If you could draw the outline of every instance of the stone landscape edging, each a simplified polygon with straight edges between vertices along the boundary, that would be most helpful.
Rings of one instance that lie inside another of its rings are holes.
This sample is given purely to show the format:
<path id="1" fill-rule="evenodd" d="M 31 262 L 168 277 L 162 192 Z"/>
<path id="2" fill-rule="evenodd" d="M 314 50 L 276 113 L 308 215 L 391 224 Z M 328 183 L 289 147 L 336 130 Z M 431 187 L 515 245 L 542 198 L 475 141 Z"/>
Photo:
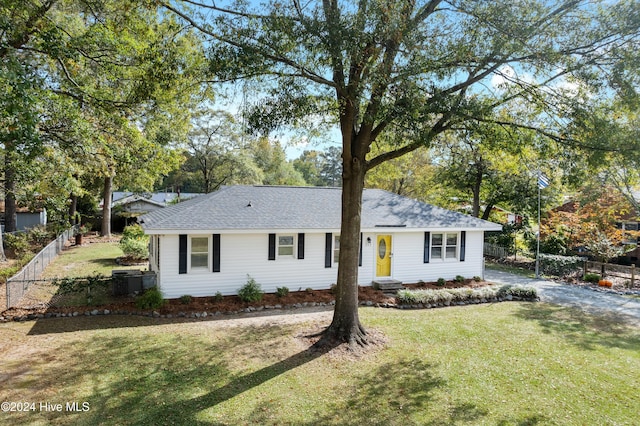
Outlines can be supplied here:
<path id="1" fill-rule="evenodd" d="M 179 312 L 175 314 L 161 314 L 157 311 L 139 311 L 96 309 L 67 313 L 51 312 L 35 314 L 0 316 L 0 322 L 21 322 L 41 319 L 56 318 L 75 318 L 85 316 L 89 317 L 111 315 L 136 316 L 171 319 L 179 318 L 196 319 L 201 319 L 255 312 L 266 310 L 280 310 L 284 311 L 310 307 L 323 307 L 335 305 L 335 300 L 328 302 L 307 302 L 288 305 L 267 305 L 255 307 L 248 307 L 237 311 L 193 312 Z M 495 303 L 511 301 L 539 301 L 539 298 L 527 299 L 508 295 L 504 298 L 476 299 L 470 299 L 466 301 L 456 301 L 434 304 L 409 304 L 379 303 L 371 301 L 360 301 L 358 306 L 408 310 L 440 308 L 489 303 Z"/>

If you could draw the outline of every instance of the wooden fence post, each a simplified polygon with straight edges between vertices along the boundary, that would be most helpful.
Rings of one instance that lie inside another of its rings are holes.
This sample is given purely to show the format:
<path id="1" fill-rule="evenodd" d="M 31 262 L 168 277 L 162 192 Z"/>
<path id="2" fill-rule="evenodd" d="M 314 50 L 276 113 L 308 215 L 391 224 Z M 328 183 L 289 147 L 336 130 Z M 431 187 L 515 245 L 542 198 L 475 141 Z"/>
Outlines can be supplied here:
<path id="1" fill-rule="evenodd" d="M 635 264 L 632 264 L 631 267 L 631 276 L 630 287 L 628 288 L 632 288 L 634 287 L 635 275 Z"/>

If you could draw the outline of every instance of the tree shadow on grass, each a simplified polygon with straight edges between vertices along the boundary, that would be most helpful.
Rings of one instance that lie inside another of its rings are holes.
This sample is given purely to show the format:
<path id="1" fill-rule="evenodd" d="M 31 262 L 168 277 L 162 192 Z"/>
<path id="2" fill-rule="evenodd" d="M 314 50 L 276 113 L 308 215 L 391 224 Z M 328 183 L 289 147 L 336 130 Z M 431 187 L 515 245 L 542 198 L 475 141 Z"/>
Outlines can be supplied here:
<path id="1" fill-rule="evenodd" d="M 73 341 L 58 348 L 55 352 L 74 355 L 57 358 L 44 351 L 29 356 L 29 368 L 38 372 L 37 383 L 7 376 L 6 386 L 10 393 L 2 396 L 16 400 L 52 400 L 56 403 L 77 400 L 90 403 L 90 410 L 83 413 L 63 413 L 41 412 L 37 415 L 49 422 L 60 421 L 61 414 L 67 418 L 61 423 L 78 424 L 186 424 L 195 425 L 212 423 L 202 421 L 197 417 L 202 410 L 213 408 L 276 377 L 325 355 L 332 347 L 310 347 L 288 356 L 298 344 L 293 336 L 298 329 L 294 326 L 241 327 L 212 342 L 210 336 L 201 337 L 194 333 L 174 334 L 158 339 L 151 333 L 124 333 L 121 337 L 108 330 L 88 341 Z M 13 420 L 34 422 L 33 412 L 15 415 Z M 273 361 L 270 365 L 251 371 L 254 359 L 263 364 Z M 153 344 L 140 344 L 140 338 L 154 338 Z M 23 368 L 22 364 L 9 367 L 17 371 Z M 51 392 L 59 393 L 58 397 L 52 397 Z M 74 393 L 76 389 L 83 389 L 80 394 Z"/>
<path id="2" fill-rule="evenodd" d="M 435 391 L 446 387 L 446 381 L 434 374 L 435 367 L 423 360 L 406 358 L 399 360 L 385 363 L 355 380 L 347 388 L 336 390 L 343 397 L 337 399 L 327 414 L 309 420 L 306 424 L 313 425 L 402 425 L 411 424 L 434 425 L 468 423 L 476 423 L 488 413 L 472 403 L 451 404 L 442 400 L 441 396 L 437 396 Z"/>
<path id="3" fill-rule="evenodd" d="M 106 268 L 113 267 L 114 269 L 118 268 L 119 265 L 116 263 L 116 259 L 112 257 L 108 257 L 110 258 L 100 258 L 90 259 L 87 263 L 92 265 L 96 265 L 102 268 Z"/>
<path id="4" fill-rule="evenodd" d="M 565 340 L 583 349 L 593 350 L 598 346 L 612 347 L 636 351 L 640 351 L 640 329 L 626 324 L 618 315 L 590 314 L 579 309 L 542 303 L 523 303 L 515 316 L 528 320 L 536 321 L 545 333 L 553 333 L 562 335 Z"/>

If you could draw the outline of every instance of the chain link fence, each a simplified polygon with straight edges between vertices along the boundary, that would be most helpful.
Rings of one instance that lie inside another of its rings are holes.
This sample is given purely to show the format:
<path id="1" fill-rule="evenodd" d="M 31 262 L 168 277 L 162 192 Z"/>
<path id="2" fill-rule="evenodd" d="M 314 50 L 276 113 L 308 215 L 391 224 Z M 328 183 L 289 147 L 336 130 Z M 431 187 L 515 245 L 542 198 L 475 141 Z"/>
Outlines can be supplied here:
<path id="1" fill-rule="evenodd" d="M 78 233 L 79 225 L 75 225 L 62 233 L 53 241 L 37 254 L 22 270 L 6 281 L 6 295 L 7 309 L 18 305 L 33 283 L 38 282 L 41 274 L 51 261 L 55 259 L 64 248 L 67 241 L 72 238 Z"/>

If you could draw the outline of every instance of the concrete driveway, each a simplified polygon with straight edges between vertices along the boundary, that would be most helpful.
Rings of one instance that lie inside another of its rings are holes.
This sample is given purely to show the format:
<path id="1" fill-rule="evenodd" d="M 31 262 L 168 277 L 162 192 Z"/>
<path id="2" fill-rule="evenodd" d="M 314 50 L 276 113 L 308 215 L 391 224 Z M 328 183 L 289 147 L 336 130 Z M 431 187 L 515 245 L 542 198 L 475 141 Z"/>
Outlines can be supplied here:
<path id="1" fill-rule="evenodd" d="M 517 284 L 531 286 L 537 289 L 541 301 L 578 308 L 588 313 L 606 315 L 617 315 L 634 324 L 640 326 L 640 299 L 604 292 L 595 291 L 584 287 L 575 286 L 541 279 L 529 278 L 514 274 L 490 269 L 485 269 L 485 280 L 501 284 Z"/>

